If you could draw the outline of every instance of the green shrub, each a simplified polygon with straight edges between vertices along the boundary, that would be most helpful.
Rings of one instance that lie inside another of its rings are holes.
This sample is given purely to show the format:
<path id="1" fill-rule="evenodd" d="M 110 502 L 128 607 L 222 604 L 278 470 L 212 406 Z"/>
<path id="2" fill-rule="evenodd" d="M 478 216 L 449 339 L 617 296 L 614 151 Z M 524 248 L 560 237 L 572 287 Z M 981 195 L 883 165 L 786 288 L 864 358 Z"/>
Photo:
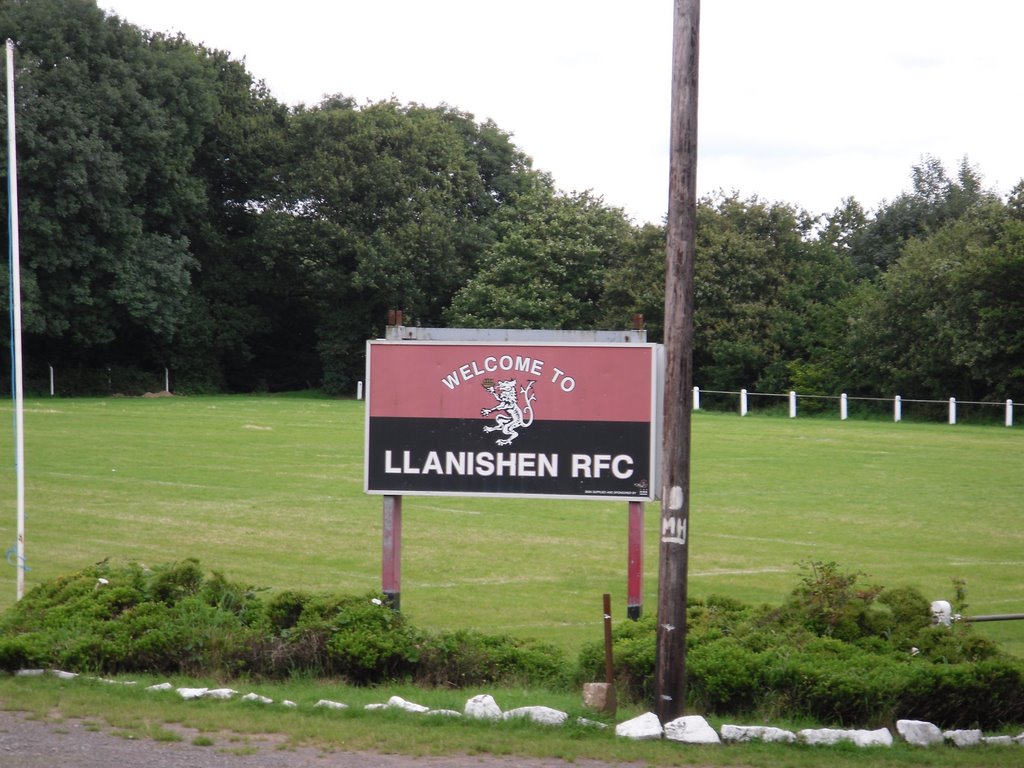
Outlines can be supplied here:
<path id="1" fill-rule="evenodd" d="M 687 669 L 689 678 L 688 697 L 702 710 L 713 712 L 730 712 L 743 713 L 753 711 L 763 687 L 761 676 L 764 665 L 760 654 L 745 647 L 736 638 L 722 637 L 710 642 L 701 644 L 689 651 L 687 658 Z"/>
<path id="2" fill-rule="evenodd" d="M 370 596 L 343 598 L 321 621 L 326 620 L 330 631 L 326 643 L 329 673 L 342 676 L 356 683 L 376 683 L 409 676 L 414 672 L 424 638 L 422 634 L 408 623 L 403 615 Z M 303 626 L 305 615 L 298 625 Z"/>
<path id="3" fill-rule="evenodd" d="M 929 602 L 914 588 L 858 587 L 859 574 L 844 573 L 833 563 L 805 565 L 806 574 L 782 606 L 753 608 L 720 596 L 690 603 L 687 613 L 687 693 L 690 706 L 712 714 L 764 718 L 804 718 L 849 725 L 879 726 L 900 718 L 924 718 L 945 727 L 991 727 L 1024 721 L 1024 662 L 1004 656 L 995 645 L 975 635 L 970 625 L 931 626 Z M 617 626 L 613 631 L 613 663 L 618 694 L 653 706 L 656 645 L 656 620 L 647 618 Z M 594 642 L 583 647 L 578 664 L 582 680 L 604 679 L 603 643 Z"/>
<path id="4" fill-rule="evenodd" d="M 208 677 L 305 675 L 341 678 L 360 685 L 405 680 L 433 686 L 540 685 L 559 689 L 571 683 L 605 679 L 603 642 L 593 642 L 582 648 L 574 675 L 559 650 L 545 644 L 469 631 L 430 634 L 417 629 L 375 595 L 308 594 L 290 590 L 263 601 L 254 589 L 233 583 L 217 572 L 206 577 L 196 561 L 190 560 L 152 568 L 103 562 L 38 586 L 0 617 L 0 669 L 50 667 L 95 673 L 152 672 Z M 900 718 L 923 718 L 944 727 L 992 727 L 1024 721 L 1024 664 L 973 633 L 971 625 L 931 626 L 927 601 L 914 589 L 858 588 L 859 574 L 846 574 L 830 563 L 813 565 L 782 607 L 751 607 L 721 596 L 692 602 L 687 611 L 688 703 L 710 714 L 814 720 L 847 725 L 879 726 Z M 613 667 L 619 698 L 652 704 L 656 653 L 656 618 L 622 622 L 613 629 Z"/>
<path id="5" fill-rule="evenodd" d="M 627 621 L 612 628 L 614 681 L 620 696 L 637 701 L 652 702 L 654 698 L 654 681 L 653 677 L 656 661 L 656 624 L 654 616 L 646 616 L 636 621 Z M 578 682 L 601 681 L 605 679 L 604 643 L 595 641 L 584 645 L 580 652 L 578 660 Z"/>
<path id="6" fill-rule="evenodd" d="M 48 649 L 36 637 L 23 635 L 14 636 L 0 636 L 0 670 L 8 672 L 14 672 L 20 669 L 43 667 L 47 662 L 49 657 Z"/>
<path id="7" fill-rule="evenodd" d="M 497 683 L 510 684 L 537 684 L 556 689 L 566 687 L 569 683 L 566 662 L 560 650 L 553 646 L 509 637 L 500 637 L 467 630 L 439 634 L 430 638 L 423 644 L 416 672 L 416 683 L 439 687 L 466 687 Z"/>
<path id="8" fill-rule="evenodd" d="M 197 560 L 190 558 L 183 562 L 159 567 L 154 570 L 148 580 L 147 590 L 151 599 L 172 605 L 183 598 L 196 594 L 203 585 L 204 577 Z"/>
<path id="9" fill-rule="evenodd" d="M 948 664 L 957 664 L 977 662 L 998 658 L 1001 654 L 998 648 L 991 642 L 974 634 L 968 625 L 955 623 L 952 627 L 928 626 L 920 630 L 913 638 L 913 643 L 923 657 L 937 663 Z"/>
<path id="10" fill-rule="evenodd" d="M 305 608 L 306 603 L 311 599 L 310 595 L 292 590 L 288 590 L 277 594 L 267 603 L 266 616 L 270 627 L 274 632 L 281 633 L 294 628 L 297 624 Z"/>
<path id="11" fill-rule="evenodd" d="M 861 573 L 843 573 L 834 562 L 811 561 L 800 565 L 806 570 L 784 607 L 790 621 L 799 623 L 817 635 L 852 641 L 861 636 L 870 624 L 869 611 L 873 602 L 881 591 L 880 587 L 854 589 Z"/>

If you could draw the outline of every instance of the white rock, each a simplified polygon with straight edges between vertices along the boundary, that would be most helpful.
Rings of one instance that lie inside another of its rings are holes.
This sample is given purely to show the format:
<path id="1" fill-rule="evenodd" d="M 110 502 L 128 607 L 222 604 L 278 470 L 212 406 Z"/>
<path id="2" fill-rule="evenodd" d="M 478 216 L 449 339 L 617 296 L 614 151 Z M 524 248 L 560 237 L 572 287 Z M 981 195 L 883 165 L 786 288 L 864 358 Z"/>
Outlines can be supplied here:
<path id="1" fill-rule="evenodd" d="M 891 747 L 893 743 L 893 738 L 891 733 L 886 727 L 874 730 L 854 730 L 850 731 L 852 741 L 859 747 L 871 747 L 880 746 Z"/>
<path id="2" fill-rule="evenodd" d="M 429 707 L 414 703 L 397 696 L 392 696 L 386 704 L 390 708 L 400 709 L 404 711 L 416 713 L 424 713 L 428 711 Z"/>
<path id="3" fill-rule="evenodd" d="M 843 741 L 850 741 L 859 747 L 878 746 L 892 746 L 892 734 L 885 728 L 874 730 L 825 729 L 804 729 L 797 733 L 798 739 L 810 745 L 833 745 Z"/>
<path id="4" fill-rule="evenodd" d="M 348 705 L 342 703 L 324 699 L 320 699 L 314 706 L 315 707 L 326 708 L 336 710 L 348 709 Z"/>
<path id="5" fill-rule="evenodd" d="M 764 727 L 762 734 L 762 740 L 766 742 L 779 743 L 794 743 L 796 740 L 796 734 L 788 730 L 775 727 Z"/>
<path id="6" fill-rule="evenodd" d="M 824 728 L 822 729 L 803 729 L 797 732 L 797 736 L 800 741 L 810 745 L 833 745 L 845 740 L 849 740 L 849 733 L 844 730 Z"/>
<path id="7" fill-rule="evenodd" d="M 207 691 L 207 688 L 178 688 L 177 693 L 184 699 L 189 700 L 201 698 Z"/>
<path id="8" fill-rule="evenodd" d="M 502 718 L 502 711 L 490 694 L 480 694 L 469 699 L 466 703 L 464 709 L 464 714 L 467 716 L 482 719 L 488 719 L 497 720 Z"/>
<path id="9" fill-rule="evenodd" d="M 282 706 L 289 708 L 296 708 L 299 706 L 293 701 L 285 699 L 281 701 Z"/>
<path id="10" fill-rule="evenodd" d="M 76 673 L 58 670 L 50 670 L 51 674 L 57 678 L 66 680 L 71 679 L 78 677 L 78 673 Z"/>
<path id="11" fill-rule="evenodd" d="M 449 717 L 461 717 L 462 713 L 454 710 L 446 709 L 440 709 L 436 710 L 430 710 L 424 714 L 429 715 L 433 715 Z"/>
<path id="12" fill-rule="evenodd" d="M 18 677 L 32 677 L 41 676 L 45 674 L 45 669 L 21 669 L 14 674 Z"/>
<path id="13" fill-rule="evenodd" d="M 663 729 L 657 715 L 649 712 L 616 725 L 615 732 L 617 736 L 638 740 L 660 739 L 663 734 Z"/>
<path id="14" fill-rule="evenodd" d="M 980 745 L 982 742 L 982 731 L 978 729 L 960 729 L 956 730 L 948 730 L 943 732 L 943 737 L 957 747 L 971 747 Z"/>
<path id="15" fill-rule="evenodd" d="M 258 694 L 254 692 L 250 692 L 242 697 L 242 701 L 248 701 L 263 704 L 269 704 L 274 703 L 272 699 Z"/>
<path id="16" fill-rule="evenodd" d="M 982 742 L 987 745 L 1000 746 L 1013 746 L 1015 743 L 1013 737 L 1006 735 L 999 735 L 1001 736 L 983 737 Z"/>
<path id="17" fill-rule="evenodd" d="M 664 725 L 664 737 L 673 741 L 694 744 L 721 744 L 718 733 L 708 724 L 704 717 L 697 715 L 679 717 Z"/>
<path id="18" fill-rule="evenodd" d="M 1019 744 L 1024 745 L 1024 732 L 1022 732 L 1022 733 L 1015 737 L 1015 741 Z"/>
<path id="19" fill-rule="evenodd" d="M 568 718 L 568 713 L 545 706 L 529 706 L 514 709 L 504 713 L 504 719 L 517 718 L 526 718 L 536 723 L 545 725 L 560 726 L 564 724 Z"/>
<path id="20" fill-rule="evenodd" d="M 721 739 L 728 742 L 741 742 L 758 741 L 780 743 L 792 743 L 796 741 L 796 734 L 791 731 L 769 726 L 743 726 L 727 724 L 721 727 Z"/>
<path id="21" fill-rule="evenodd" d="M 172 689 L 173 685 L 169 682 L 163 682 L 165 683 L 155 684 L 147 687 L 145 690 L 150 691 L 163 691 Z"/>
<path id="22" fill-rule="evenodd" d="M 932 602 L 930 607 L 932 618 L 932 623 L 941 626 L 950 626 L 952 622 L 952 606 L 947 600 L 937 600 Z"/>
<path id="23" fill-rule="evenodd" d="M 387 709 L 388 705 L 385 703 L 371 703 L 364 706 L 364 710 L 371 711 Z"/>
<path id="24" fill-rule="evenodd" d="M 580 726 L 601 729 L 606 729 L 609 727 L 607 724 L 581 717 L 577 717 L 575 723 Z"/>
<path id="25" fill-rule="evenodd" d="M 224 700 L 229 699 L 238 693 L 236 690 L 228 688 L 219 688 L 217 689 L 213 689 L 206 691 L 203 697 Z"/>
<path id="26" fill-rule="evenodd" d="M 940 729 L 930 722 L 914 720 L 897 720 L 896 725 L 897 731 L 907 743 L 917 746 L 927 747 L 943 743 L 943 735 Z"/>

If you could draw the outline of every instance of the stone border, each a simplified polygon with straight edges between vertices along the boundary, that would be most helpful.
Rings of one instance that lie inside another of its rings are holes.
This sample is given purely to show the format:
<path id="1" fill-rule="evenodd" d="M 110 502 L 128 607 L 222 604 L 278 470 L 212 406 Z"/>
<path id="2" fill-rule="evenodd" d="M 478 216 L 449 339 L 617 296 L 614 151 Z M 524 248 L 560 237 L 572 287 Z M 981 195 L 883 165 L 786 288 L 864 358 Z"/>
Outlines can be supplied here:
<path id="1" fill-rule="evenodd" d="M 647 713 L 615 725 L 616 737 L 638 740 L 667 740 L 690 744 L 744 743 L 754 741 L 792 744 L 829 745 L 848 742 L 860 747 L 892 747 L 895 738 L 887 727 L 874 730 L 819 728 L 794 732 L 774 727 L 723 724 L 718 732 L 701 715 L 682 716 L 663 725 L 654 713 Z M 568 713 L 545 706 L 530 706 L 503 711 L 490 694 L 480 694 L 467 699 L 462 712 L 445 709 L 435 710 L 393 695 L 386 703 L 365 704 L 365 710 L 395 709 L 425 716 L 466 717 L 489 720 L 526 719 L 536 724 L 555 727 L 562 726 L 570 720 Z M 896 731 L 903 741 L 914 746 L 927 747 L 947 745 L 963 748 L 985 745 L 1000 746 L 1024 746 L 1024 730 L 1017 736 L 986 736 L 978 729 L 942 731 L 932 723 L 916 720 L 897 720 Z M 174 691 L 184 700 L 213 699 L 228 700 L 240 695 L 240 700 L 266 706 L 275 704 L 274 700 L 253 691 L 242 695 L 230 688 L 174 687 L 169 681 L 148 686 L 145 691 L 158 692 Z M 79 677 L 77 673 L 56 670 L 22 669 L 14 674 L 23 677 L 50 675 L 67 680 Z M 322 699 L 312 707 L 339 710 L 349 709 L 346 703 Z M 578 725 L 600 729 L 609 728 L 605 724 L 580 717 L 573 721 Z M 86 676 L 82 678 L 115 685 L 138 685 L 133 681 L 122 681 Z M 286 708 L 299 708 L 295 702 L 285 699 L 278 703 Z"/>

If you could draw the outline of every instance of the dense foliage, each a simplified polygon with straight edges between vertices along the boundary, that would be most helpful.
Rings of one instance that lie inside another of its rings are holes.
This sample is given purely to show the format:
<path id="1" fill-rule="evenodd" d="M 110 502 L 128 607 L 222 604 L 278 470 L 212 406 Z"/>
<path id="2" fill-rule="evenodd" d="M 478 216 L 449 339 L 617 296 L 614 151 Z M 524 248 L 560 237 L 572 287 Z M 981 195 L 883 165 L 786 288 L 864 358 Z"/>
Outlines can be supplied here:
<path id="1" fill-rule="evenodd" d="M 688 699 L 701 711 L 722 715 L 746 715 L 766 720 L 783 717 L 857 726 L 891 725 L 896 719 L 922 719 L 947 727 L 992 727 L 1024 721 L 1024 664 L 971 632 L 969 624 L 955 623 L 950 627 L 933 625 L 928 601 L 914 588 L 860 587 L 860 574 L 842 572 L 834 563 L 810 562 L 798 586 L 781 606 L 747 606 L 725 597 L 711 597 L 688 606 Z M 652 618 L 619 626 L 614 633 L 614 661 L 617 685 L 639 699 L 652 701 L 657 629 Z M 603 669 L 603 646 L 595 643 L 581 651 L 580 665 L 585 674 L 599 675 Z"/>
<path id="2" fill-rule="evenodd" d="M 565 328 L 628 328 L 635 313 L 644 314 L 652 340 L 660 340 L 664 290 L 665 229 L 656 222 L 638 226 L 590 192 L 563 194 L 498 125 L 452 108 L 383 102 L 360 105 L 340 94 L 309 107 L 281 105 L 236 59 L 181 38 L 145 31 L 100 10 L 94 0 L 8 0 L 0 5 L 0 29 L 15 40 L 25 346 L 30 388 L 45 389 L 53 365 L 61 393 L 137 392 L 162 386 L 166 367 L 178 392 L 315 389 L 348 394 L 362 375 L 364 341 L 381 333 L 388 308 L 402 308 L 408 324 Z M 1023 398 L 1024 332 L 1019 322 L 1024 294 L 1024 181 L 1004 199 L 985 189 L 981 174 L 964 159 L 954 177 L 927 155 L 910 172 L 911 188 L 869 213 L 852 198 L 827 215 L 735 193 L 711 195 L 698 202 L 694 376 L 703 389 L 816 394 L 998 401 Z"/>
<path id="3" fill-rule="evenodd" d="M 205 575 L 197 562 L 190 560 L 149 569 L 137 564 L 100 563 L 37 587 L 0 618 L 0 670 L 46 667 L 101 673 L 144 672 L 230 678 L 243 675 L 276 678 L 298 675 L 338 678 L 357 685 L 409 680 L 426 686 L 471 687 L 490 684 L 542 686 L 553 689 L 604 677 L 603 644 L 597 639 L 585 647 L 574 669 L 558 649 L 537 642 L 464 630 L 431 633 L 419 630 L 373 595 L 312 594 L 288 590 L 272 596 L 231 582 L 219 574 Z M 898 718 L 922 718 L 944 726 L 991 726 L 1024 722 L 1024 664 L 971 632 L 968 625 L 933 626 L 928 602 L 913 588 L 859 587 L 859 575 L 842 572 L 834 563 L 813 562 L 783 605 L 754 607 L 716 596 L 690 605 L 688 613 L 688 676 L 691 707 L 712 714 L 797 719 L 852 725 L 886 725 Z M 620 696 L 650 704 L 655 665 L 655 628 L 653 619 L 621 623 L 614 631 L 614 664 Z"/>
<path id="4" fill-rule="evenodd" d="M 293 675 L 340 678 L 357 685 L 402 679 L 437 686 L 470 686 L 490 683 L 563 685 L 567 677 L 565 658 L 556 648 L 538 643 L 465 631 L 432 634 L 419 630 L 373 595 L 326 595 L 287 591 L 268 597 L 252 588 L 228 581 L 220 574 L 205 575 L 194 559 L 150 569 L 135 563 L 100 563 L 36 587 L 0 619 L 0 670 L 39 666 L 105 673 L 141 672 L 231 677 L 245 674 L 277 679 Z"/>

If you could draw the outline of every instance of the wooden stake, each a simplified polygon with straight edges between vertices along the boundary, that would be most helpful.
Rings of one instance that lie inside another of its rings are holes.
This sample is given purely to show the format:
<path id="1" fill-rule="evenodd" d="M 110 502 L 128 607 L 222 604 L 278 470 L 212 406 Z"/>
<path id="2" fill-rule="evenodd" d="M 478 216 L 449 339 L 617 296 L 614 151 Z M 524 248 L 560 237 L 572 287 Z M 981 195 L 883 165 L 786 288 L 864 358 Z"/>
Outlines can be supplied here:
<path id="1" fill-rule="evenodd" d="M 614 682 L 613 652 L 611 610 L 611 597 L 609 593 L 603 594 L 605 657 L 605 673 L 607 689 L 604 711 L 610 714 L 614 714 L 617 708 L 617 699 L 615 691 Z"/>

